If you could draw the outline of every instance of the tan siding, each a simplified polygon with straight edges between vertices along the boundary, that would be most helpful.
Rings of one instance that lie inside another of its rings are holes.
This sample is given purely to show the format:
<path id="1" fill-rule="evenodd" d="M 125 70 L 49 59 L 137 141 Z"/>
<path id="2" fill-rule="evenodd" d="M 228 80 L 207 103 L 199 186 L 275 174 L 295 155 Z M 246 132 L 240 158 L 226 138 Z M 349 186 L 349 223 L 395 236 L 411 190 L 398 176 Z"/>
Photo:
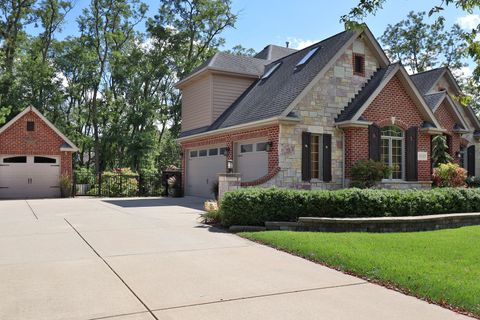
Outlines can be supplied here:
<path id="1" fill-rule="evenodd" d="M 207 75 L 191 83 L 182 90 L 182 131 L 185 131 L 210 125 L 212 121 L 212 86 L 211 75 Z"/>
<path id="2" fill-rule="evenodd" d="M 213 121 L 219 117 L 255 80 L 248 78 L 222 75 L 214 74 L 213 77 Z"/>

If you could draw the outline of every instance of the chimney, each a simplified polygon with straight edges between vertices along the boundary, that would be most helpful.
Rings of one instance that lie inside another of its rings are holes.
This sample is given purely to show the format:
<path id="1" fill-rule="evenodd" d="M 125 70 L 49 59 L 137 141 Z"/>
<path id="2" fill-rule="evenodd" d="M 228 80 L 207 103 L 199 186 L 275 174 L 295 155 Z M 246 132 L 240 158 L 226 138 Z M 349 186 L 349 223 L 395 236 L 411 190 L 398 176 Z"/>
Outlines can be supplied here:
<path id="1" fill-rule="evenodd" d="M 286 41 L 286 48 L 290 48 L 289 47 L 290 42 L 288 41 Z"/>

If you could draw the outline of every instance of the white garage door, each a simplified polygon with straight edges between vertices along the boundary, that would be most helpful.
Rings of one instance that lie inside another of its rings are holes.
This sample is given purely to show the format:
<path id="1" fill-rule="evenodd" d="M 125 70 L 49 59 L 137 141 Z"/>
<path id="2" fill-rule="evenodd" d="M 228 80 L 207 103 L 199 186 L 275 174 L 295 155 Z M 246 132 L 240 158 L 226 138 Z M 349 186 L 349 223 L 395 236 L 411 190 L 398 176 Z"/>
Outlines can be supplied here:
<path id="1" fill-rule="evenodd" d="M 243 142 L 237 144 L 237 170 L 241 175 L 242 181 L 246 182 L 255 180 L 264 176 L 268 173 L 268 156 L 267 147 L 268 143 L 265 141 L 261 141 L 257 142 Z"/>
<path id="2" fill-rule="evenodd" d="M 0 156 L 0 198 L 39 198 L 60 197 L 60 192 L 59 182 L 60 176 L 60 167 L 59 158 L 50 156 Z"/>
<path id="3" fill-rule="evenodd" d="M 218 173 L 226 172 L 226 166 L 225 147 L 214 147 L 210 148 L 206 148 L 191 150 L 188 151 L 187 157 L 186 184 L 186 195 L 203 197 L 213 199 L 212 187 L 214 183 L 218 181 Z"/>

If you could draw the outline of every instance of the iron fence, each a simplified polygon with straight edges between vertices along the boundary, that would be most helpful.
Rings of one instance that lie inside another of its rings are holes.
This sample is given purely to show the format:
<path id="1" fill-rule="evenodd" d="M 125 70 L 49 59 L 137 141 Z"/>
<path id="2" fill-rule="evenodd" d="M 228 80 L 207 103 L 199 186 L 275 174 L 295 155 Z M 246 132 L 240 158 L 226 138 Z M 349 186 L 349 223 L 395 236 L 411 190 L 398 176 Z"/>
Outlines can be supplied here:
<path id="1" fill-rule="evenodd" d="M 165 189 L 162 183 L 161 175 L 138 175 L 115 173 L 108 172 L 97 175 L 93 174 L 83 174 L 74 176 L 74 194 L 77 196 L 93 196 L 116 197 L 152 196 L 159 196 L 164 195 Z"/>

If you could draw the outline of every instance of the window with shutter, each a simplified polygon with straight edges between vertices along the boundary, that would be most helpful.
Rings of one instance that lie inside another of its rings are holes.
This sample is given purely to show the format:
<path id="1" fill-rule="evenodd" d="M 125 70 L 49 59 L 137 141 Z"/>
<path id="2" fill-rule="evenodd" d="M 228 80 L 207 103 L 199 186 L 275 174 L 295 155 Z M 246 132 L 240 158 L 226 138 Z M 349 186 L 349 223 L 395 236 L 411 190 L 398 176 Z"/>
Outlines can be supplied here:
<path id="1" fill-rule="evenodd" d="M 384 162 L 387 166 L 391 168 L 389 175 L 384 178 L 398 180 L 403 179 L 405 170 L 404 169 L 404 132 L 400 128 L 393 126 L 382 127 L 381 132 L 380 147 L 380 161 Z"/>
<path id="2" fill-rule="evenodd" d="M 375 124 L 369 126 L 368 130 L 368 134 L 369 152 L 369 159 L 376 161 L 380 161 L 380 140 L 381 132 L 380 127 L 379 127 Z"/>
<path id="3" fill-rule="evenodd" d="M 418 181 L 418 165 L 417 142 L 417 137 L 418 133 L 417 127 L 412 127 L 407 130 L 406 135 L 406 181 Z"/>
<path id="4" fill-rule="evenodd" d="M 314 179 L 322 180 L 327 182 L 331 180 L 331 134 L 312 134 L 305 131 L 302 135 L 302 180 L 307 181 Z"/>

